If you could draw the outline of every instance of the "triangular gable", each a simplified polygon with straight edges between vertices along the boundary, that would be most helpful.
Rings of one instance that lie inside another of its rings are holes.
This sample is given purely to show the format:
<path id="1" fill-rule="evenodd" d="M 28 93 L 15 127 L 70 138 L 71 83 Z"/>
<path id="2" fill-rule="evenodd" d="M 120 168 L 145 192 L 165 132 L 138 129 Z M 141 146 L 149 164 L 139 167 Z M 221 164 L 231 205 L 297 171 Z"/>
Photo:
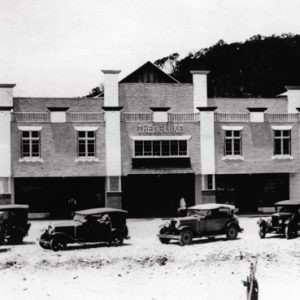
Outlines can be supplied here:
<path id="1" fill-rule="evenodd" d="M 155 65 L 149 61 L 143 65 L 136 70 L 120 81 L 120 83 L 180 83 L 179 81 L 164 72 Z"/>

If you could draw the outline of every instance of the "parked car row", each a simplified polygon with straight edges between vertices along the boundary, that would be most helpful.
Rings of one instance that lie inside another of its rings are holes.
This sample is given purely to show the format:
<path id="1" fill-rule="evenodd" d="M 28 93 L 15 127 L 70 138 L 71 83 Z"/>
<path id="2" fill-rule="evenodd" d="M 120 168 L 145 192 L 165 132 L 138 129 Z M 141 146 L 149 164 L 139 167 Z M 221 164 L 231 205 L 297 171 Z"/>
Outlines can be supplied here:
<path id="1" fill-rule="evenodd" d="M 91 209 L 76 211 L 72 220 L 54 224 L 49 226 L 42 234 L 39 239 L 40 246 L 45 249 L 51 249 L 55 251 L 62 250 L 69 244 L 78 243 L 96 243 L 103 242 L 111 245 L 118 246 L 122 245 L 124 240 L 129 238 L 126 222 L 127 211 L 119 209 L 109 208 L 94 208 Z M 158 237 L 161 243 L 167 244 L 172 240 L 178 240 L 180 245 L 184 246 L 192 243 L 193 239 L 205 237 L 213 240 L 216 236 L 225 235 L 228 240 L 233 240 L 237 238 L 239 233 L 244 231 L 240 226 L 238 218 L 235 214 L 235 207 L 231 205 L 212 203 L 193 206 L 188 208 L 186 216 L 172 219 L 161 227 L 159 231 Z M 295 237 L 300 229 L 300 201 L 290 200 L 286 200 L 275 203 L 276 212 L 267 220 L 261 219 L 258 221 L 259 233 L 259 238 L 265 238 L 267 233 L 273 233 L 284 234 L 287 239 Z M 28 221 L 28 205 L 0 205 L 0 244 L 17 244 L 22 243 L 23 239 L 27 234 L 31 225 Z"/>

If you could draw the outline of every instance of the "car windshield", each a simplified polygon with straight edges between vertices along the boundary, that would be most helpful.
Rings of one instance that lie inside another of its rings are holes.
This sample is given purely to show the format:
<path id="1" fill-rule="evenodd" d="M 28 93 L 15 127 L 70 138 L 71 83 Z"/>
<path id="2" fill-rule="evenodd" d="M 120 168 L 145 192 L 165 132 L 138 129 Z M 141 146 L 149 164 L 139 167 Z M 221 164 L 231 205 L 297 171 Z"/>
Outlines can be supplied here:
<path id="1" fill-rule="evenodd" d="M 84 223 L 86 220 L 86 216 L 81 214 L 75 214 L 73 219 L 75 222 Z"/>
<path id="2" fill-rule="evenodd" d="M 192 209 L 188 209 L 188 211 L 187 215 L 190 216 L 198 216 L 203 217 L 207 215 L 207 213 L 208 215 L 210 211 L 208 210 L 202 210 Z"/>
<path id="3" fill-rule="evenodd" d="M 283 206 L 279 208 L 279 212 L 289 212 L 294 213 L 298 212 L 299 207 L 295 206 Z"/>

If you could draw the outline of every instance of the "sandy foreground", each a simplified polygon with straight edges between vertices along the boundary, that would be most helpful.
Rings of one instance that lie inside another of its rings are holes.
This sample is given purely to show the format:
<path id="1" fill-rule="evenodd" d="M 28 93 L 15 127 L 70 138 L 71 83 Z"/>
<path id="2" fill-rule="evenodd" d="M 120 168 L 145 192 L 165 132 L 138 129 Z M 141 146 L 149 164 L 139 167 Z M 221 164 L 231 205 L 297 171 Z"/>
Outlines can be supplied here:
<path id="1" fill-rule="evenodd" d="M 49 250 L 44 250 L 35 242 L 42 229 L 50 223 L 43 221 L 33 221 L 29 236 L 25 240 L 22 246 L 0 246 L 0 271 L 1 299 L 147 299 L 221 299 L 225 300 L 246 299 L 246 291 L 241 281 L 246 279 L 249 272 L 250 263 L 258 256 L 257 277 L 260 289 L 259 293 L 260 299 L 300 299 L 300 238 L 288 240 L 278 236 L 267 236 L 265 240 L 260 240 L 257 234 L 257 218 L 240 218 L 241 225 L 245 230 L 236 241 L 226 241 L 222 236 L 214 241 L 201 239 L 192 245 L 183 247 L 177 244 L 161 245 L 156 236 L 160 224 L 166 221 L 158 219 L 148 220 L 129 220 L 128 225 L 131 237 L 122 247 L 109 247 L 102 245 L 96 247 L 72 246 L 67 250 L 56 253 Z"/>

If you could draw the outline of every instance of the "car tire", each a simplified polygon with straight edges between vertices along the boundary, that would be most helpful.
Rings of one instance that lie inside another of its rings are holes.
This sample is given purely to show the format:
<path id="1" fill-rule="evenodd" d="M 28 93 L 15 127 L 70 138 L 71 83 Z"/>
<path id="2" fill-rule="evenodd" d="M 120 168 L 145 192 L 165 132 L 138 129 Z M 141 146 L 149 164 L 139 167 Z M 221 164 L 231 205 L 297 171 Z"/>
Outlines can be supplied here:
<path id="1" fill-rule="evenodd" d="M 236 226 L 232 225 L 228 227 L 226 231 L 226 238 L 229 240 L 233 240 L 237 238 L 238 234 L 238 230 Z"/>
<path id="2" fill-rule="evenodd" d="M 287 239 L 291 239 L 293 237 L 292 232 L 289 226 L 287 226 L 289 225 L 285 226 L 284 235 L 285 233 L 285 238 Z"/>
<path id="3" fill-rule="evenodd" d="M 184 246 L 192 243 L 193 237 L 193 235 L 191 231 L 189 230 L 184 230 L 180 232 L 180 237 L 179 242 L 181 246 Z"/>
<path id="4" fill-rule="evenodd" d="M 56 237 L 52 238 L 52 239 L 50 243 L 50 247 L 53 251 L 57 252 L 58 251 L 64 250 L 66 246 L 66 242 L 63 238 L 59 238 Z"/>
<path id="5" fill-rule="evenodd" d="M 50 248 L 49 245 L 46 244 L 42 242 L 39 242 L 39 245 L 44 249 L 49 249 Z"/>
<path id="6" fill-rule="evenodd" d="M 259 232 L 258 233 L 260 238 L 263 239 L 265 238 L 266 234 L 266 229 L 262 226 L 259 227 Z"/>
<path id="7" fill-rule="evenodd" d="M 114 236 L 113 237 L 109 244 L 112 246 L 122 246 L 123 244 L 124 239 L 123 236 L 119 235 L 121 234 L 117 234 Z"/>
<path id="8" fill-rule="evenodd" d="M 169 238 L 159 238 L 159 241 L 163 244 L 169 244 L 170 240 Z"/>

